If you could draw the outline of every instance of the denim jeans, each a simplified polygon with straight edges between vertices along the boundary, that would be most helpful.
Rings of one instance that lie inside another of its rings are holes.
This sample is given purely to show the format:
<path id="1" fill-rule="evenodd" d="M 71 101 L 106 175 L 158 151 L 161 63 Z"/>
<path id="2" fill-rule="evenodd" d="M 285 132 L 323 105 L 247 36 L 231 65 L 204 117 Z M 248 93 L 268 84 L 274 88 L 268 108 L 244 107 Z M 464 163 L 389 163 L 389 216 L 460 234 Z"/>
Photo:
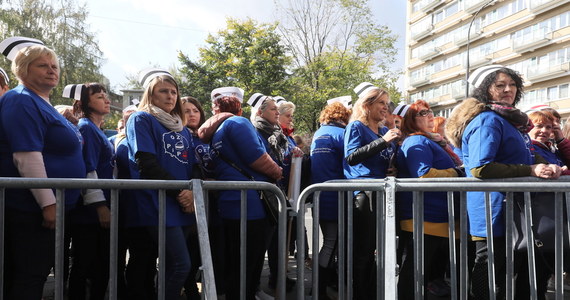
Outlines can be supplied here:
<path id="1" fill-rule="evenodd" d="M 189 250 L 187 246 L 186 237 L 183 227 L 166 227 L 165 268 L 166 268 L 165 289 L 165 299 L 176 299 L 180 298 L 180 294 L 186 280 L 190 271 L 191 264 L 190 259 Z M 158 227 L 148 227 L 148 229 L 155 242 L 158 243 Z"/>

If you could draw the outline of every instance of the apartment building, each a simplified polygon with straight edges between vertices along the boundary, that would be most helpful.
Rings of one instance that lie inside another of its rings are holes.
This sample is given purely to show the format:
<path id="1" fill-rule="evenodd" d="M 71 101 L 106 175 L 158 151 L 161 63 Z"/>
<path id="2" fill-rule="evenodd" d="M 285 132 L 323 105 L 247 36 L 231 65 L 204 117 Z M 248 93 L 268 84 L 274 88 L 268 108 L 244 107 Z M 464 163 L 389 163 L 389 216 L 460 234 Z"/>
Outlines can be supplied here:
<path id="1" fill-rule="evenodd" d="M 407 96 L 412 102 L 419 99 L 428 101 L 437 115 L 448 116 L 454 106 L 465 98 L 465 80 L 467 57 L 469 56 L 470 70 L 489 64 L 501 64 L 518 71 L 525 80 L 525 94 L 518 107 L 523 109 L 539 104 L 547 104 L 557 109 L 565 117 L 570 116 L 570 0 L 408 0 L 407 11 L 406 64 L 405 84 Z M 469 36 L 468 29 L 472 22 Z"/>

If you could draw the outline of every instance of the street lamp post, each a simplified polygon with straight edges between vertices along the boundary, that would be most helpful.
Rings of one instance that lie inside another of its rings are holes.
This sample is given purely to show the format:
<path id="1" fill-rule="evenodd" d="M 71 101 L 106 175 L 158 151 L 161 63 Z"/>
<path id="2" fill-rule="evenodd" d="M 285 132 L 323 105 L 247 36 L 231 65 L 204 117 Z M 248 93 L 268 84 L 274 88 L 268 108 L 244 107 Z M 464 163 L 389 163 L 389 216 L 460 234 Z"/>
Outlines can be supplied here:
<path id="1" fill-rule="evenodd" d="M 481 11 L 486 7 L 495 3 L 498 0 L 492 0 L 487 2 L 487 3 L 477 10 L 477 11 L 473 16 L 470 22 L 468 29 L 467 35 L 466 54 L 466 62 L 465 83 L 466 87 L 465 90 L 465 98 L 469 98 L 469 85 L 468 80 L 470 73 L 470 34 L 472 26 L 476 18 Z"/>

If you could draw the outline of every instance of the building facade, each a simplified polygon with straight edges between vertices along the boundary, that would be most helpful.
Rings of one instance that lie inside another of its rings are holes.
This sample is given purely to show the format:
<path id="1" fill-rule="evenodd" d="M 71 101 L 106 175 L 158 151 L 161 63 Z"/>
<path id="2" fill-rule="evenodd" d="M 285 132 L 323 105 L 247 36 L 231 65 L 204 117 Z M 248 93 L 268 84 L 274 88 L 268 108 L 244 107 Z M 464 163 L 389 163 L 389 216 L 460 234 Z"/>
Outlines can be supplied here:
<path id="1" fill-rule="evenodd" d="M 407 11 L 406 62 L 405 82 L 407 96 L 412 102 L 418 99 L 427 100 L 438 115 L 447 117 L 453 107 L 466 97 L 465 77 L 468 56 L 471 71 L 485 65 L 500 64 L 511 68 L 522 74 L 525 81 L 525 94 L 518 107 L 524 109 L 539 104 L 547 104 L 559 110 L 563 117 L 570 117 L 570 0 L 413 0 L 408 2 Z"/>

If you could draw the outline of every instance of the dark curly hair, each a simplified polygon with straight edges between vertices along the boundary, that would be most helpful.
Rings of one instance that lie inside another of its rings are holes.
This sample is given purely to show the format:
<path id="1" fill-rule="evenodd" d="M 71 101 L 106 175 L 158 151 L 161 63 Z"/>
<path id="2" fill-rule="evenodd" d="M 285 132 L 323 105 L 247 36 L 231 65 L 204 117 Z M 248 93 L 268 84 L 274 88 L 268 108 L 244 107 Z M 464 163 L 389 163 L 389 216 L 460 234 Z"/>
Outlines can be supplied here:
<path id="1" fill-rule="evenodd" d="M 518 72 L 509 68 L 504 67 L 496 71 L 489 74 L 483 81 L 478 88 L 473 91 L 471 96 L 476 99 L 484 103 L 488 103 L 492 101 L 491 96 L 489 93 L 489 89 L 495 81 L 499 73 L 505 74 L 511 77 L 515 82 L 517 88 L 517 92 L 512 106 L 516 106 L 521 99 L 524 93 L 524 81 L 521 76 Z"/>

